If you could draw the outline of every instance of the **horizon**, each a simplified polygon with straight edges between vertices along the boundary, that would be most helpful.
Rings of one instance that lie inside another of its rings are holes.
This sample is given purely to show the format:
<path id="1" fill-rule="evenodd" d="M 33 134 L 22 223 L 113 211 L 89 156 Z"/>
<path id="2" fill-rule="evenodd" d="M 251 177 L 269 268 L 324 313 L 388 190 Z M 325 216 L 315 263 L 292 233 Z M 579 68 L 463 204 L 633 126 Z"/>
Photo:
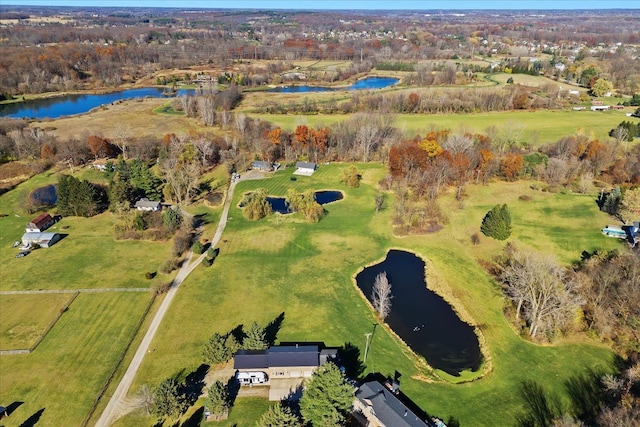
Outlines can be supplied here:
<path id="1" fill-rule="evenodd" d="M 228 1 L 204 0 L 192 0 L 188 1 L 172 0 L 138 0 L 134 7 L 129 0 L 7 0 L 11 3 L 3 3 L 0 9 L 10 6 L 15 7 L 84 7 L 107 8 L 112 7 L 132 9 L 137 8 L 207 9 L 252 10 L 258 9 L 285 10 L 333 10 L 340 11 L 351 10 L 355 11 L 360 10 L 432 11 L 436 10 L 441 11 L 453 10 L 460 11 L 495 10 L 515 11 L 568 10 L 639 10 L 630 6 L 629 1 L 619 0 L 611 0 L 605 3 L 599 0 L 568 1 L 538 0 L 523 0 L 519 1 L 507 0 L 478 1 L 474 0 L 432 0 L 428 1 L 408 0 L 396 0 L 391 7 L 388 1 L 374 0 L 352 0 L 349 7 L 345 9 L 345 2 L 340 0 L 327 0 L 320 2 L 313 0 L 236 0 L 231 7 Z"/>

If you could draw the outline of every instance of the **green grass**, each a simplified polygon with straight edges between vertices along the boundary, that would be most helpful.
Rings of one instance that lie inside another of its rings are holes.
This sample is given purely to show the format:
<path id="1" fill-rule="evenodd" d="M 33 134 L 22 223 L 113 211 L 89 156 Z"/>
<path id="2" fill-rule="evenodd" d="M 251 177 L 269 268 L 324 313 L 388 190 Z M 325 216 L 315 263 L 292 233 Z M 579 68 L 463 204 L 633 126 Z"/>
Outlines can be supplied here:
<path id="1" fill-rule="evenodd" d="M 32 416 L 36 417 L 38 426 L 80 425 L 92 406 L 106 380 L 133 333 L 134 328 L 148 303 L 150 295 L 146 293 L 101 293 L 79 295 L 34 352 L 28 355 L 1 356 L 0 365 L 0 393 L 6 406 L 14 402 L 24 402 L 2 424 L 7 427 L 19 426 Z"/>
<path id="2" fill-rule="evenodd" d="M 114 241 L 114 226 L 116 219 L 112 214 L 106 212 L 91 218 L 65 217 L 48 230 L 66 235 L 63 239 L 51 247 L 36 250 L 26 257 L 17 259 L 13 257 L 18 250 L 11 247 L 13 242 L 19 240 L 23 234 L 25 225 L 38 214 L 28 214 L 23 207 L 28 196 L 33 189 L 57 182 L 57 175 L 51 171 L 36 176 L 0 197 L 0 213 L 7 215 L 0 218 L 0 269 L 3 273 L 0 283 L 0 290 L 49 289 L 72 289 L 118 287 L 149 287 L 159 280 L 168 280 L 167 276 L 160 274 L 151 281 L 145 279 L 144 275 L 146 271 L 156 272 L 164 260 L 171 256 L 171 246 L 163 242 L 139 241 Z M 97 182 L 105 177 L 94 170 L 80 170 L 78 176 Z M 55 208 L 50 211 L 55 214 Z"/>
<path id="3" fill-rule="evenodd" d="M 358 165 L 364 177 L 361 188 L 347 189 L 339 181 L 343 164 L 321 165 L 315 176 L 290 181 L 292 169 L 276 172 L 272 178 L 260 181 L 246 181 L 238 184 L 218 257 L 211 268 L 199 267 L 188 279 L 177 295 L 153 344 L 156 350 L 146 358 L 133 386 L 134 390 L 143 384 L 154 386 L 168 376 L 183 377 L 200 366 L 202 346 L 213 332 L 225 333 L 235 327 L 255 321 L 265 325 L 284 312 L 284 321 L 277 339 L 281 341 L 322 341 L 331 347 L 351 343 L 364 352 L 365 336 L 375 318 L 351 280 L 359 268 L 383 257 L 390 247 L 412 250 L 427 258 L 432 266 L 429 284 L 454 305 L 462 317 L 479 326 L 488 359 L 484 378 L 459 385 L 445 381 L 426 383 L 416 378 L 431 374 L 384 328 L 378 328 L 372 340 L 366 369 L 388 375 L 400 371 L 403 391 L 428 413 L 442 417 L 455 416 L 465 425 L 509 425 L 522 406 L 517 392 L 523 379 L 534 379 L 566 400 L 565 381 L 589 368 L 611 370 L 613 354 L 608 348 L 578 336 L 552 346 L 535 345 L 518 336 L 503 314 L 504 300 L 498 288 L 476 262 L 501 252 L 503 244 L 483 237 L 479 246 L 471 246 L 469 236 L 478 231 L 482 216 L 496 203 L 508 203 L 514 218 L 513 242 L 555 253 L 566 264 L 580 258 L 582 250 L 616 247 L 617 241 L 601 237 L 598 231 L 608 218 L 598 211 L 592 197 L 547 193 L 530 189 L 528 183 L 497 183 L 486 186 L 469 186 L 463 207 L 450 195 L 444 195 L 441 201 L 450 221 L 441 232 L 424 236 L 393 237 L 390 226 L 392 208 L 376 213 L 374 208 L 375 184 L 386 173 L 384 168 L 375 164 Z M 318 224 L 307 224 L 295 216 L 279 217 L 272 216 L 257 222 L 245 221 L 237 204 L 244 192 L 264 187 L 269 194 L 282 195 L 291 187 L 301 191 L 305 189 L 337 189 L 345 191 L 345 200 L 326 206 L 328 213 Z M 525 193 L 533 199 L 528 203 L 518 198 Z"/>
<path id="4" fill-rule="evenodd" d="M 535 112 L 525 111 L 494 112 L 488 113 L 427 115 L 421 114 L 400 114 L 396 116 L 395 126 L 405 132 L 407 136 L 423 135 L 433 127 L 449 129 L 455 133 L 461 128 L 475 132 L 484 133 L 489 126 L 496 126 L 499 130 L 508 127 L 516 127 L 523 128 L 522 138 L 524 142 L 534 146 L 544 145 L 558 140 L 563 137 L 574 134 L 580 129 L 594 133 L 595 137 L 603 141 L 608 139 L 608 132 L 622 121 L 627 119 L 624 111 L 609 111 L 605 112 L 540 110 Z M 329 115 L 323 114 L 303 116 L 293 115 L 280 115 L 258 114 L 250 113 L 251 116 L 268 121 L 289 131 L 293 131 L 301 120 L 311 126 L 328 126 L 348 119 L 351 115 Z"/>
<path id="5" fill-rule="evenodd" d="M 43 335 L 67 303 L 73 298 L 72 294 L 30 294 L 26 295 L 4 295 L 0 296 L 0 342 L 0 350 L 30 349 Z"/>

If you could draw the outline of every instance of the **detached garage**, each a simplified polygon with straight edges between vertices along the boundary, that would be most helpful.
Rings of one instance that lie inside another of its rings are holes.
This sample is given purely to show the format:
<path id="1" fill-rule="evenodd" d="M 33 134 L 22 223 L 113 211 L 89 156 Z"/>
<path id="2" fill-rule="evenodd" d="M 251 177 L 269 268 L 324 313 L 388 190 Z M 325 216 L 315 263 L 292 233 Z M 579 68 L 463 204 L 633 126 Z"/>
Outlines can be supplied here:
<path id="1" fill-rule="evenodd" d="M 32 246 L 36 244 L 44 248 L 48 248 L 53 245 L 60 240 L 60 236 L 58 233 L 50 232 L 26 232 L 22 237 L 22 242 L 24 246 Z"/>

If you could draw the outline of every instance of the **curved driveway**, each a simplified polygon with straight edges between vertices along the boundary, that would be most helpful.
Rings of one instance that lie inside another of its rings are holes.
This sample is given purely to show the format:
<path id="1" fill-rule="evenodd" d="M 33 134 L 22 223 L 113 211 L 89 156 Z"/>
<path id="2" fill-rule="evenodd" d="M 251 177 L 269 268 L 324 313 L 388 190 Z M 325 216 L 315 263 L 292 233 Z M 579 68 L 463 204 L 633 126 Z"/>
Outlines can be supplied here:
<path id="1" fill-rule="evenodd" d="M 200 263 L 206 257 L 206 252 L 199 256 L 195 261 L 191 262 L 192 252 L 189 251 L 171 286 L 154 317 L 128 368 L 111 398 L 96 424 L 96 427 L 109 427 L 122 412 L 124 405 L 124 400 L 142 362 L 144 357 L 147 352 L 160 324 L 168 309 L 180 285 L 184 280 Z M 211 241 L 211 247 L 214 247 L 219 241 L 226 225 L 228 214 L 233 197 L 233 192 L 238 181 L 234 181 L 230 185 L 220 220 L 213 238 Z"/>

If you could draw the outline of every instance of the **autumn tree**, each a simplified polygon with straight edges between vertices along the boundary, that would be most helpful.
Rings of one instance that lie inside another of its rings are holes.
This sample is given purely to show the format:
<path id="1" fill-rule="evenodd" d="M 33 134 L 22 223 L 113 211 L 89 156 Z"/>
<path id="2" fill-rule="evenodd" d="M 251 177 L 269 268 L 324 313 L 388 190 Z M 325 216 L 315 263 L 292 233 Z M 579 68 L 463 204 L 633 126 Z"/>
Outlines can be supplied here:
<path id="1" fill-rule="evenodd" d="M 243 216 L 248 219 L 253 221 L 261 219 L 272 213 L 271 205 L 268 201 L 265 189 L 258 189 L 246 195 L 243 203 L 244 205 Z"/>
<path id="2" fill-rule="evenodd" d="M 118 148 L 107 139 L 101 137 L 96 135 L 90 135 L 87 139 L 87 144 L 90 150 L 92 155 L 97 158 L 100 157 L 104 157 L 109 158 L 117 156 L 119 151 Z"/>
<path id="3" fill-rule="evenodd" d="M 343 175 L 341 181 L 343 183 L 350 188 L 356 188 L 360 186 L 361 175 L 360 175 L 359 171 L 355 165 L 351 165 L 343 170 Z"/>
<path id="4" fill-rule="evenodd" d="M 523 155 L 515 153 L 505 154 L 500 163 L 500 169 L 503 175 L 509 180 L 515 180 L 519 175 L 523 165 Z"/>
<path id="5" fill-rule="evenodd" d="M 511 218 L 510 213 L 506 204 L 501 205 L 497 205 L 486 214 L 482 221 L 481 230 L 484 235 L 491 237 L 497 240 L 505 240 L 511 235 Z"/>
<path id="6" fill-rule="evenodd" d="M 621 218 L 624 222 L 629 223 L 640 220 L 640 188 L 634 188 L 636 189 L 627 190 L 624 194 L 624 196 L 621 201 L 619 210 L 619 214 Z"/>
<path id="7" fill-rule="evenodd" d="M 175 201 L 178 205 L 183 206 L 190 204 L 192 199 L 196 192 L 201 171 L 201 164 L 198 158 L 198 154 L 197 150 L 193 144 L 183 144 L 172 142 L 160 158 L 158 163 L 165 185 L 164 189 L 165 199 Z"/>
<path id="8" fill-rule="evenodd" d="M 595 82 L 591 88 L 593 95 L 597 97 L 602 97 L 610 94 L 613 89 L 613 84 L 609 81 L 603 78 L 599 78 Z"/>
<path id="9" fill-rule="evenodd" d="M 391 311 L 391 300 L 393 297 L 391 293 L 391 285 L 388 280 L 386 272 L 382 272 L 376 276 L 373 286 L 371 298 L 372 304 L 379 317 L 384 321 Z"/>

